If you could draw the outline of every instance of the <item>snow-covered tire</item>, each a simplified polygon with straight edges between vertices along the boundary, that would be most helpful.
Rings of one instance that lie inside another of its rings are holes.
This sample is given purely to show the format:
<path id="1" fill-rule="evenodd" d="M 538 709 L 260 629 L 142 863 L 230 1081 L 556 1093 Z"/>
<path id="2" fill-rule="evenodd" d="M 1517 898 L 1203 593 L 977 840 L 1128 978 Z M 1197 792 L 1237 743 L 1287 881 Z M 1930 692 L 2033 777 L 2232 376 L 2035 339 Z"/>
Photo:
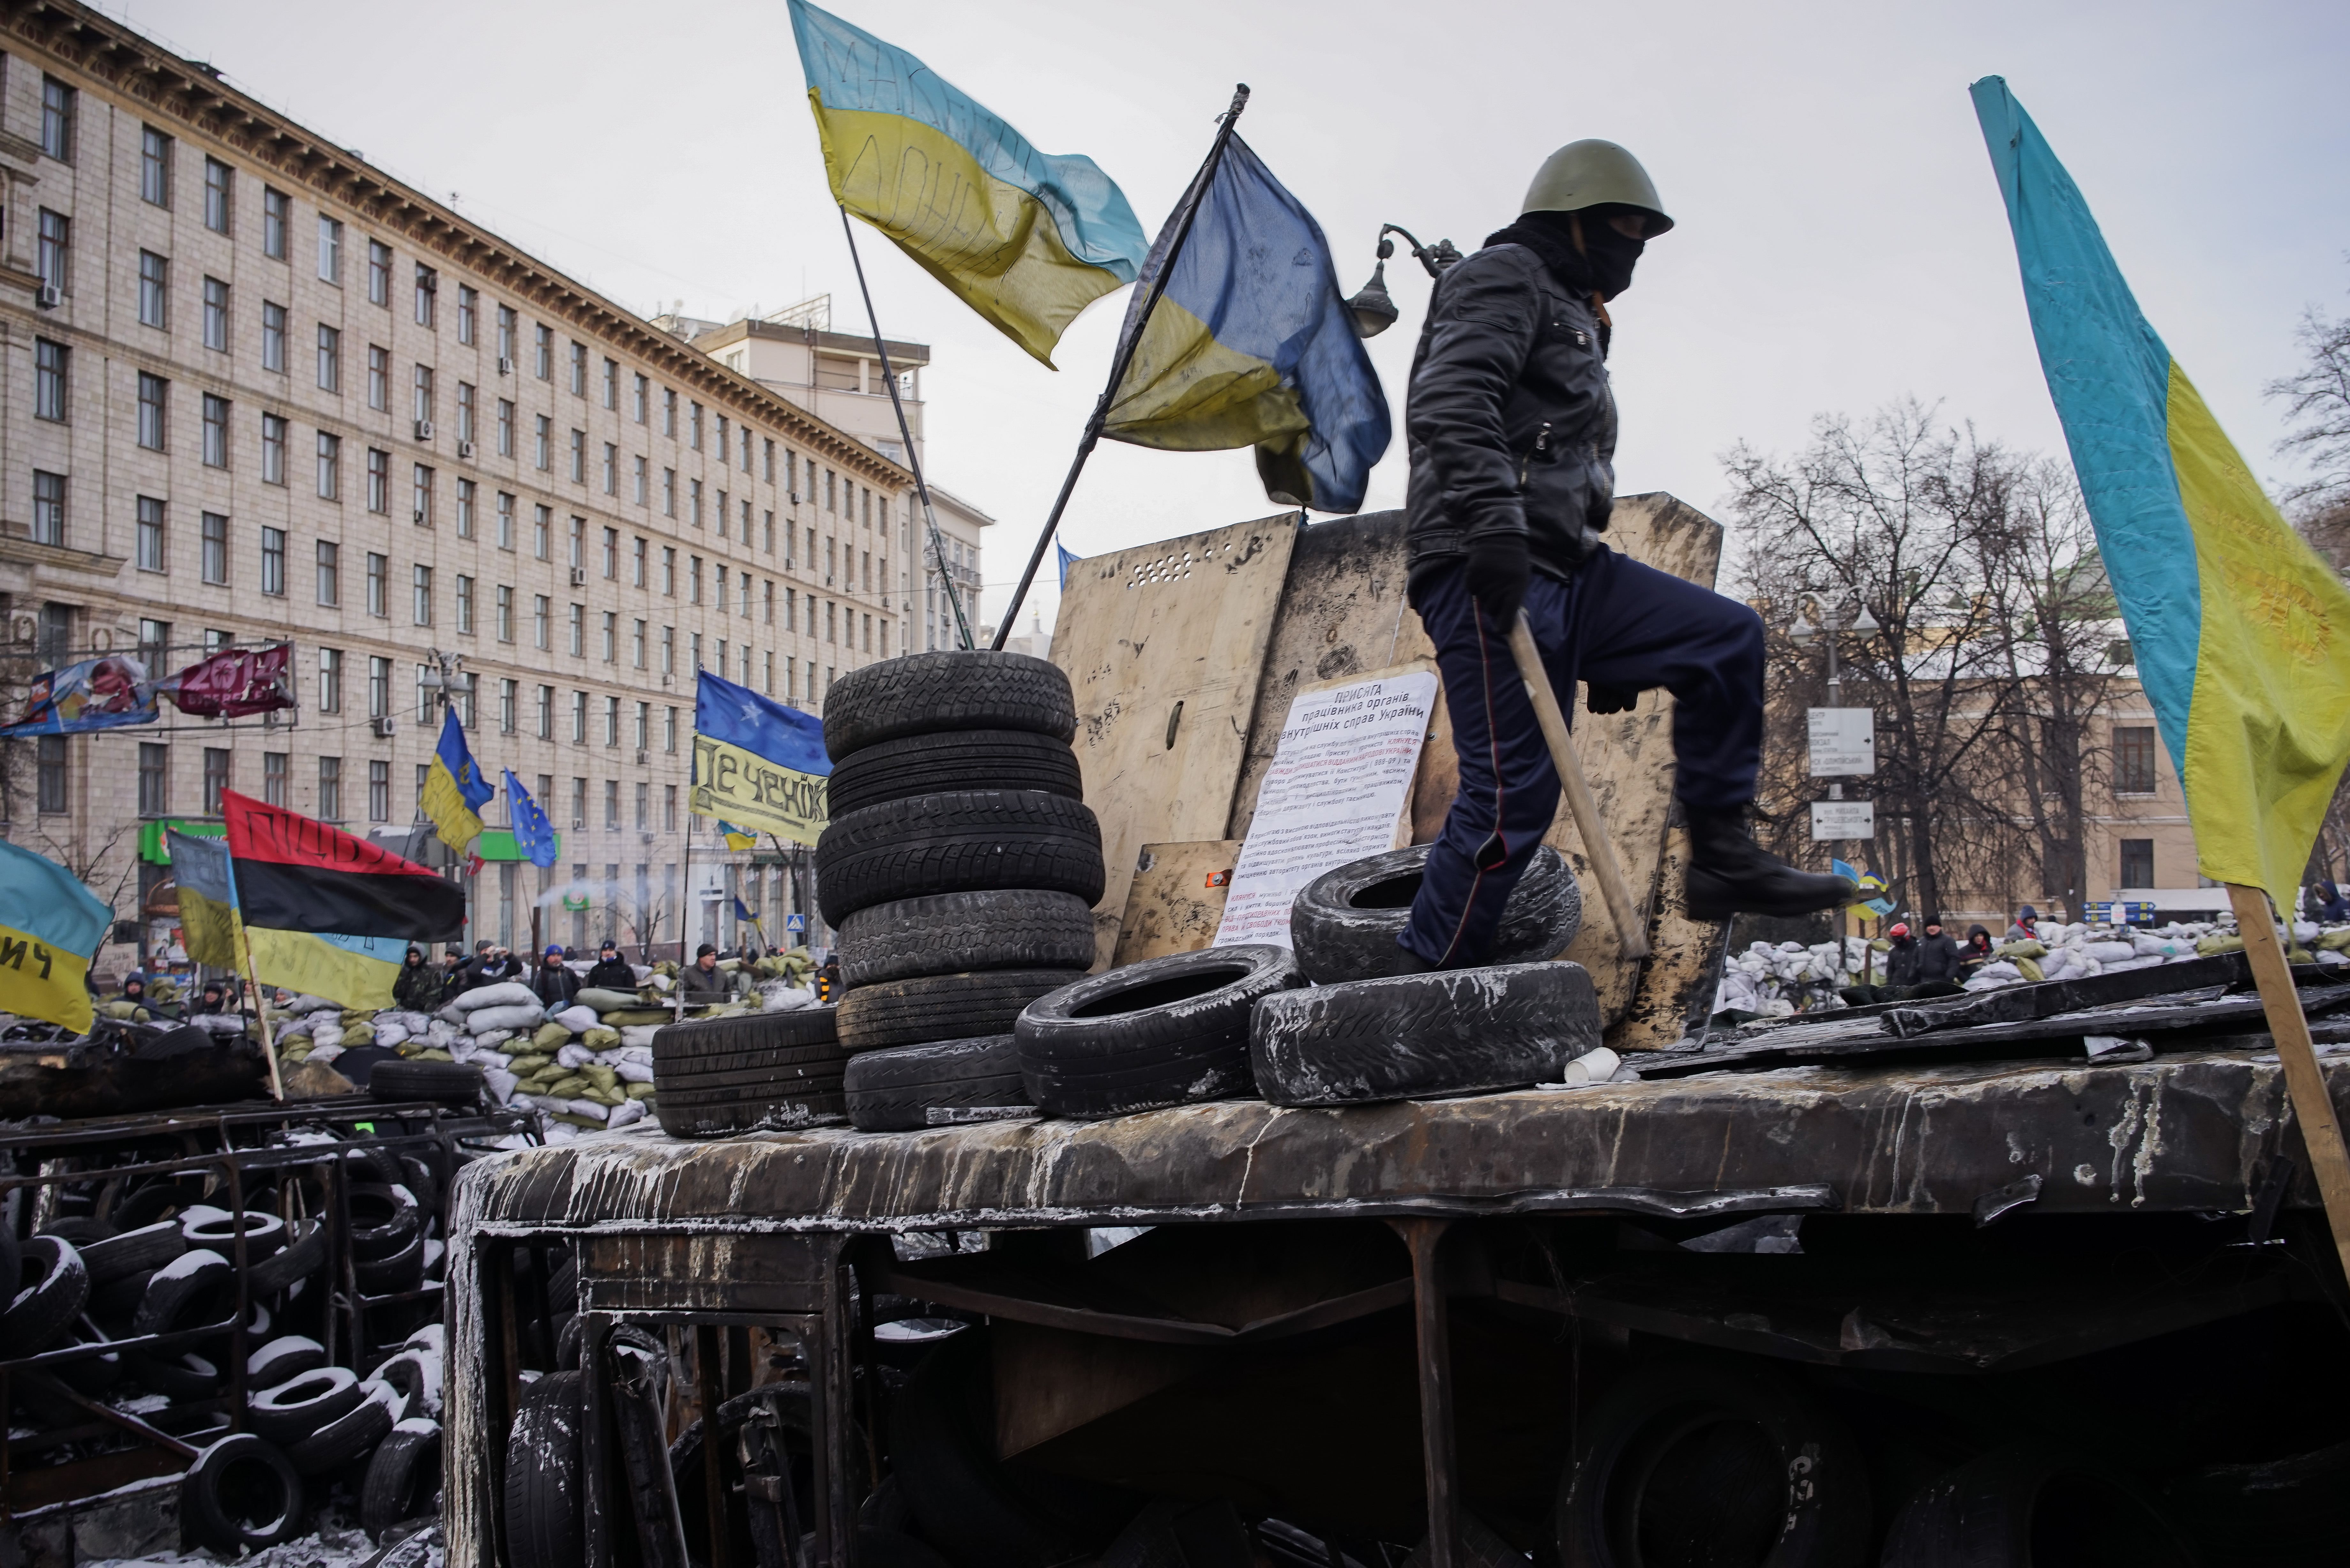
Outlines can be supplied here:
<path id="1" fill-rule="evenodd" d="M 866 748 L 904 736 L 978 728 L 1027 732 L 1070 742 L 1076 729 L 1074 699 L 1067 675 L 1048 661 L 1020 654 L 983 650 L 955 650 L 914 654 L 868 665 L 842 676 L 827 691 L 823 724 L 827 753 L 836 763 Z"/>
<path id="2" fill-rule="evenodd" d="M 507 1556 L 512 1568 L 577 1568 L 585 1554 L 582 1479 L 584 1399 L 581 1373 L 561 1370 L 540 1378 L 525 1392 L 507 1434 L 504 1473 L 504 1505 Z"/>
<path id="3" fill-rule="evenodd" d="M 286 1455 L 296 1471 L 307 1478 L 323 1475 L 364 1455 L 391 1431 L 397 1418 L 386 1398 L 368 1396 L 344 1415 L 317 1429 L 311 1436 L 289 1447 Z"/>
<path id="4" fill-rule="evenodd" d="M 1326 1106 L 1457 1096 L 1518 1087 L 1556 1079 L 1566 1063 L 1599 1045 L 1601 1025 L 1594 987 L 1581 965 L 1548 962 L 1441 971 L 1355 981 L 1270 996 L 1258 1004 L 1252 1031 L 1251 1058 L 1256 1089 L 1279 1106 Z"/>
<path id="5" fill-rule="evenodd" d="M 177 1220 L 164 1220 L 86 1245 L 80 1251 L 93 1290 L 131 1275 L 163 1266 L 187 1250 Z"/>
<path id="6" fill-rule="evenodd" d="M 248 1385 L 258 1387 L 274 1387 L 329 1365 L 326 1350 L 318 1341 L 306 1336 L 289 1334 L 268 1340 L 249 1355 L 246 1371 Z"/>
<path id="7" fill-rule="evenodd" d="M 843 1081 L 851 1125 L 865 1131 L 908 1131 L 941 1122 L 987 1119 L 984 1109 L 1026 1107 L 1031 1103 L 1021 1074 L 1016 1036 L 1007 1033 L 863 1053 L 850 1060 Z"/>
<path id="8" fill-rule="evenodd" d="M 180 1511 L 187 1532 L 196 1543 L 233 1560 L 244 1552 L 278 1545 L 301 1535 L 307 1521 L 306 1492 L 302 1480 L 280 1449 L 254 1434 L 240 1433 L 217 1439 L 201 1451 L 182 1479 Z"/>
<path id="9" fill-rule="evenodd" d="M 132 1319 L 132 1332 L 140 1335 L 166 1334 L 218 1324 L 225 1326 L 235 1314 L 234 1269 L 228 1260 L 207 1250 L 187 1251 L 152 1275 Z"/>
<path id="10" fill-rule="evenodd" d="M 838 1004 L 838 1030 L 843 1049 L 852 1053 L 1008 1033 L 1028 1004 L 1082 978 L 1082 967 L 1037 971 L 1006 971 L 935 975 L 880 983 L 848 991 Z"/>
<path id="11" fill-rule="evenodd" d="M 351 1216 L 348 1241 L 353 1258 L 362 1262 L 386 1258 L 405 1251 L 422 1232 L 422 1215 L 413 1195 L 404 1184 L 353 1183 L 348 1195 Z"/>
<path id="12" fill-rule="evenodd" d="M 485 1089 L 485 1079 L 480 1068 L 466 1064 L 429 1061 L 390 1060 L 379 1063 L 369 1078 L 367 1092 L 378 1101 L 425 1102 L 470 1107 L 478 1105 Z"/>
<path id="13" fill-rule="evenodd" d="M 361 1293 L 374 1297 L 416 1289 L 422 1280 L 425 1240 L 420 1230 L 400 1251 L 385 1258 L 354 1262 L 354 1277 Z"/>
<path id="14" fill-rule="evenodd" d="M 1291 938 L 1301 971 L 1317 986 L 1405 973 L 1406 955 L 1399 941 L 1421 881 L 1430 846 L 1419 846 L 1376 855 L 1338 867 L 1310 882 L 1297 894 L 1291 909 Z M 1582 925 L 1581 890 L 1575 875 L 1554 848 L 1540 846 L 1504 904 L 1490 963 L 1494 967 L 1555 959 L 1571 943 Z"/>
<path id="15" fill-rule="evenodd" d="M 1164 956 L 1077 981 L 1029 1004 L 1015 1025 L 1022 1071 L 1033 1102 L 1051 1116 L 1093 1119 L 1173 1105 L 1254 1095 L 1249 1057 L 1250 1013 L 1260 999 L 1304 983 L 1290 950 L 1272 945 L 1235 945 Z"/>
<path id="16" fill-rule="evenodd" d="M 837 950 L 844 984 L 853 988 L 939 974 L 1002 970 L 1086 970 L 1094 962 L 1096 942 L 1094 917 L 1087 901 L 1068 892 L 1003 888 L 946 893 L 874 905 L 849 915 L 840 927 Z"/>
<path id="17" fill-rule="evenodd" d="M 248 1396 L 248 1427 L 258 1435 L 283 1447 L 300 1442 L 349 1412 L 364 1399 L 357 1374 L 346 1367 L 326 1366 L 305 1372 Z"/>
<path id="18" fill-rule="evenodd" d="M 833 818 L 819 839 L 815 857 L 819 906 L 826 920 L 837 927 L 854 913 L 879 904 L 948 893 L 1008 888 L 1059 891 L 1078 895 L 1089 905 L 1100 898 L 1105 883 L 1100 829 L 1092 810 L 1075 799 L 1033 791 L 969 790 L 910 796 Z"/>
<path id="19" fill-rule="evenodd" d="M 323 1219 L 315 1218 L 296 1222 L 290 1243 L 250 1269 L 251 1292 L 258 1296 L 273 1295 L 296 1282 L 316 1272 L 328 1260 L 329 1245 Z"/>
<path id="20" fill-rule="evenodd" d="M 1078 763 L 1066 739 L 1013 730 L 960 730 L 909 736 L 868 746 L 838 761 L 827 781 L 826 800 L 830 814 L 839 815 L 908 796 L 949 790 L 986 789 L 1037 790 L 1081 800 L 1082 785 Z"/>
<path id="21" fill-rule="evenodd" d="M 425 1511 L 440 1481 L 441 1428 L 437 1422 L 413 1416 L 396 1424 L 391 1433 L 380 1443 L 369 1461 L 361 1489 L 360 1524 L 371 1541 L 380 1542 L 388 1530 Z"/>
<path id="22" fill-rule="evenodd" d="M 286 1222 L 273 1213 L 248 1210 L 240 1218 L 230 1211 L 213 1209 L 193 1211 L 181 1220 L 181 1235 L 187 1247 L 207 1250 L 234 1262 L 238 1231 L 244 1233 L 248 1266 L 274 1254 L 284 1247 L 287 1231 Z"/>
<path id="23" fill-rule="evenodd" d="M 89 1274 L 75 1244 L 62 1237 L 46 1232 L 30 1238 L 21 1248 L 18 1277 L 11 1303 L 0 1318 L 0 1334 L 11 1357 L 36 1354 L 67 1332 L 84 1310 L 90 1293 Z"/>

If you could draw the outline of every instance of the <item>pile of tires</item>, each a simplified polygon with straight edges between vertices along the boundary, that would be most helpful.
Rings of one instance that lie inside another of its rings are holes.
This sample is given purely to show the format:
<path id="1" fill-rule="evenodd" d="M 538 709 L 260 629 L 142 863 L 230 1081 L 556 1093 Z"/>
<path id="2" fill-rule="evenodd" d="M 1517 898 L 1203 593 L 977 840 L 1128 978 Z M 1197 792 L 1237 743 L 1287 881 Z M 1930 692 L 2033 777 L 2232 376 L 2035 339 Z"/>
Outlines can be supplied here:
<path id="1" fill-rule="evenodd" d="M 837 937 L 843 990 L 834 1011 L 845 1111 L 856 1127 L 879 1131 L 1031 1114 L 1013 1034 L 1027 1005 L 1081 977 L 1095 959 L 1093 906 L 1105 887 L 1099 827 L 1083 795 L 1074 751 L 1075 706 L 1067 678 L 1050 662 L 1008 652 L 953 651 L 913 655 L 857 670 L 830 689 L 825 719 L 830 821 L 815 852 L 818 906 Z"/>

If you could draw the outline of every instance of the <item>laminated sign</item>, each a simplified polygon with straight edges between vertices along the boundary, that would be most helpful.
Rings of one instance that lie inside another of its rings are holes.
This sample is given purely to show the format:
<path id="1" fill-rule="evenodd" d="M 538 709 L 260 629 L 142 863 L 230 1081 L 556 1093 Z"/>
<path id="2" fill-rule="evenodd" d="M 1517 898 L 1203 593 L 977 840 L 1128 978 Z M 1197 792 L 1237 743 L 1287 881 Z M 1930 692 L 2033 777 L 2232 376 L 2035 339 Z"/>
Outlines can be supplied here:
<path id="1" fill-rule="evenodd" d="M 1308 882 L 1341 865 L 1393 848 L 1439 687 L 1434 671 L 1416 670 L 1300 694 L 1294 699 L 1272 765 L 1263 778 L 1251 829 L 1231 877 L 1231 887 L 1214 945 L 1260 943 L 1290 946 L 1290 911 L 1295 897 Z"/>

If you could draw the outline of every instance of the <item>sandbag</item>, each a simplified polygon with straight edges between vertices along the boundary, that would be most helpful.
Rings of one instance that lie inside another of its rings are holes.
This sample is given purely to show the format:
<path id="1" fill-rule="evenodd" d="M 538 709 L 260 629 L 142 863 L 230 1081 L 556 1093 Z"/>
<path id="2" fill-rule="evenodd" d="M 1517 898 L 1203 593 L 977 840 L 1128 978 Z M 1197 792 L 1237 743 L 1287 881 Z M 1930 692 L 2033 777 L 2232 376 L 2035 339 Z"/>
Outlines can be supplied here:
<path id="1" fill-rule="evenodd" d="M 636 1007 L 639 1002 L 639 993 L 633 990 L 625 991 L 602 987 L 586 987 L 577 992 L 577 1002 L 598 1013 Z"/>
<path id="2" fill-rule="evenodd" d="M 598 1018 L 595 1010 L 587 1006 L 575 1004 L 551 1015 L 551 1022 L 562 1024 L 569 1033 L 577 1034 L 598 1026 Z"/>
<path id="3" fill-rule="evenodd" d="M 542 1051 L 557 1050 L 569 1043 L 572 1032 L 568 1026 L 558 1021 L 549 1020 L 541 1023 L 533 1033 L 531 1043 L 535 1048 Z"/>
<path id="4" fill-rule="evenodd" d="M 596 1027 L 585 1031 L 580 1037 L 580 1042 L 590 1049 L 600 1051 L 622 1045 L 622 1035 L 619 1031 L 607 1027 Z"/>
<path id="5" fill-rule="evenodd" d="M 619 1030 L 619 1041 L 622 1048 L 631 1050 L 639 1049 L 650 1050 L 660 1027 L 656 1025 L 628 1026 Z"/>
<path id="6" fill-rule="evenodd" d="M 607 1026 L 624 1030 L 635 1026 L 657 1026 L 675 1022 L 675 1014 L 667 1009 L 636 1008 L 618 1011 L 604 1015 L 602 1022 Z"/>
<path id="7" fill-rule="evenodd" d="M 389 1045 L 397 1044 L 397 1040 L 387 1041 L 380 1038 L 377 1027 L 370 1022 L 363 1020 L 357 1023 L 347 1023 L 343 1028 L 341 1044 L 347 1047 L 373 1044 Z"/>
<path id="8" fill-rule="evenodd" d="M 537 999 L 529 986 L 519 981 L 505 981 L 469 991 L 452 999 L 449 1005 L 462 1014 L 469 1015 L 482 1009 L 525 1005 L 538 1006 Z"/>
<path id="9" fill-rule="evenodd" d="M 487 1031 L 534 1028 L 544 1020 L 544 1008 L 534 1000 L 525 1003 L 508 1003 L 473 1011 L 466 1015 L 467 1031 L 478 1036 Z"/>

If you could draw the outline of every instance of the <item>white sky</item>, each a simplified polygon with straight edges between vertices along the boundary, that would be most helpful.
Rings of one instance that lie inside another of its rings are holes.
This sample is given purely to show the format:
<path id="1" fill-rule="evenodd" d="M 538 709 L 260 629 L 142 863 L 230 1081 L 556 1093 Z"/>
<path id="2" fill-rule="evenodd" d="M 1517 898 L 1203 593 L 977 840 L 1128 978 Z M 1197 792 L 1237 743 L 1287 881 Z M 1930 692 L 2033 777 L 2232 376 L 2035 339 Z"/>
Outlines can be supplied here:
<path id="1" fill-rule="evenodd" d="M 2299 363 L 2292 334 L 2304 308 L 2350 309 L 2350 121 L 2339 110 L 2350 53 L 2350 7 L 2337 4 L 1580 5 L 1547 0 L 1451 0 L 1432 5 L 1207 0 L 1147 7 L 1034 0 L 837 0 L 830 8 L 914 54 L 1050 151 L 1093 156 L 1154 232 L 1197 163 L 1237 79 L 1254 90 L 1241 132 L 1325 225 L 1348 292 L 1367 277 L 1382 220 L 1471 247 L 1508 219 L 1544 155 L 1584 135 L 1621 140 L 1645 161 L 1680 227 L 1653 246 L 1615 314 L 1620 491 L 1666 490 L 1711 510 L 1724 489 L 1718 456 L 1738 440 L 1787 452 L 1821 410 L 1859 413 L 1911 392 L 2013 444 L 2062 450 L 2025 318 L 2005 219 L 1965 88 L 1979 75 L 2003 74 L 2083 188 L 2143 306 L 2255 469 L 2275 482 L 2295 472 L 2272 452 L 2282 411 L 2261 389 Z M 409 0 L 396 8 L 319 0 L 105 0 L 106 7 L 251 92 L 644 315 L 671 304 L 719 319 L 830 291 L 839 329 L 864 326 L 782 0 Z M 868 230 L 860 238 L 886 333 L 933 345 L 925 386 L 933 475 L 996 515 L 986 559 L 991 618 L 1018 573 L 1106 372 L 1124 293 L 1096 304 L 1045 370 Z M 1078 488 L 1062 534 L 1088 555 L 1269 513 L 1248 453 L 1166 454 L 1104 442 Z M 1371 346 L 1398 422 L 1427 282 L 1402 256 L 1388 270 L 1404 320 Z M 1373 476 L 1368 507 L 1399 504 L 1405 479 L 1400 435 Z"/>

